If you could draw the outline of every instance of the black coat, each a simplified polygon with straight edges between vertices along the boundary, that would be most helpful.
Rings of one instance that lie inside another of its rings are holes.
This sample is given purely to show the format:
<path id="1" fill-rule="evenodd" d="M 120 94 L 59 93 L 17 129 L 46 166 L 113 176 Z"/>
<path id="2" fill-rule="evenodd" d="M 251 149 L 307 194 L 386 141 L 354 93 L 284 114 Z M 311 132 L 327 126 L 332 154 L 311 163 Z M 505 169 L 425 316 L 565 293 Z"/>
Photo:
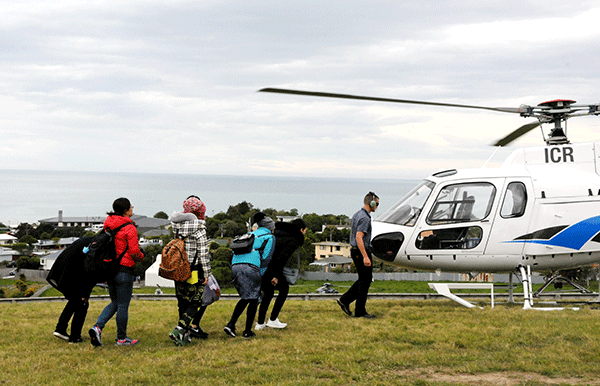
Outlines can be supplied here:
<path id="1" fill-rule="evenodd" d="M 85 255 L 83 252 L 83 248 L 88 245 L 94 238 L 93 236 L 78 239 L 69 246 L 58 256 L 49 273 L 46 279 L 51 285 L 61 292 L 67 298 L 74 298 L 78 297 L 85 298 L 89 297 L 92 290 L 96 283 L 94 278 L 84 272 L 84 261 Z"/>
<path id="2" fill-rule="evenodd" d="M 273 277 L 279 278 L 283 277 L 283 268 L 285 267 L 288 260 L 295 250 L 304 244 L 304 236 L 299 227 L 291 223 L 283 222 L 277 222 L 275 225 L 275 230 L 273 233 L 275 237 L 275 247 L 273 255 L 268 267 L 262 279 L 263 283 L 270 282 Z"/>

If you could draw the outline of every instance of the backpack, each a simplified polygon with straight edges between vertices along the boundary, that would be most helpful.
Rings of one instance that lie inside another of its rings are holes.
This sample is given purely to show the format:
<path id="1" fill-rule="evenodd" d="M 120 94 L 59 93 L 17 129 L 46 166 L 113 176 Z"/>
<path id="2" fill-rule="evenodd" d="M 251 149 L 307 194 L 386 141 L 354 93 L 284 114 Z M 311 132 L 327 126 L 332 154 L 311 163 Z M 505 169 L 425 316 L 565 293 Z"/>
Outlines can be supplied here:
<path id="1" fill-rule="evenodd" d="M 161 260 L 158 273 L 160 277 L 177 281 L 185 281 L 191 277 L 191 270 L 187 254 L 185 248 L 184 239 L 180 238 L 176 238 L 172 240 L 162 249 Z"/>
<path id="2" fill-rule="evenodd" d="M 241 235 L 237 236 L 232 240 L 230 248 L 235 255 L 240 255 L 249 253 L 253 250 L 253 246 L 255 238 L 255 235 L 252 233 L 248 233 Z"/>
<path id="3" fill-rule="evenodd" d="M 258 251 L 260 257 L 261 263 L 260 268 L 263 275 L 271 259 L 271 256 L 263 257 L 263 253 L 266 246 L 268 242 L 269 238 L 264 236 L 272 235 L 270 233 L 257 236 L 260 237 L 265 237 L 262 245 L 256 249 L 253 247 L 256 237 L 254 233 L 247 233 L 236 237 L 232 240 L 230 248 L 233 251 L 232 260 L 234 255 L 242 255 L 250 253 L 254 250 Z"/>
<path id="4" fill-rule="evenodd" d="M 103 229 L 98 235 L 96 235 L 88 246 L 82 249 L 85 254 L 84 269 L 86 273 L 96 278 L 97 282 L 103 282 L 115 276 L 119 269 L 120 263 L 122 258 L 128 249 L 128 245 L 122 253 L 118 256 L 116 255 L 115 242 L 115 237 L 122 228 L 128 225 L 135 225 L 129 222 L 119 226 L 112 230 Z"/>

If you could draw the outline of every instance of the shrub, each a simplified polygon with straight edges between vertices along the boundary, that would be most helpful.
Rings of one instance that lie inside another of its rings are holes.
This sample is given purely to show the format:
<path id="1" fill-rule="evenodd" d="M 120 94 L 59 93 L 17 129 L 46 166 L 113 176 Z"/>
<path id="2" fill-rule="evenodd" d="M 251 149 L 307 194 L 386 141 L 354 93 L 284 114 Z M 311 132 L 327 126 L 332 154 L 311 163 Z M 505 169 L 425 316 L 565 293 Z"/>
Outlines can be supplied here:
<path id="1" fill-rule="evenodd" d="M 27 289 L 28 287 L 27 282 L 26 284 L 23 280 L 18 280 L 15 284 L 15 288 L 16 286 L 17 290 L 24 293 Z"/>

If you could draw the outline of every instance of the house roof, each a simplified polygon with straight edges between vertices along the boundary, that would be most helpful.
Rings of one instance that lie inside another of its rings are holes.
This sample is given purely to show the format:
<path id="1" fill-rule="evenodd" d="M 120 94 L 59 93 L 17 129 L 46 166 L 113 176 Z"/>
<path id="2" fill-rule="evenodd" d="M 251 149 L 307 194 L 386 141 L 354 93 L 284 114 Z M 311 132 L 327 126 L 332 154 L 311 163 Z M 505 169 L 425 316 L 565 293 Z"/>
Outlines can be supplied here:
<path id="1" fill-rule="evenodd" d="M 11 235 L 7 234 L 0 234 L 0 242 L 4 241 L 13 240 L 17 240 L 17 238 Z"/>
<path id="2" fill-rule="evenodd" d="M 63 252 L 61 251 L 56 251 L 42 257 L 45 259 L 47 260 L 45 261 L 52 260 L 56 260 L 56 258 Z"/>
<path id="3" fill-rule="evenodd" d="M 149 217 L 141 215 L 134 215 L 130 218 L 137 224 L 138 228 L 146 228 L 151 229 L 158 228 L 170 225 L 170 221 L 168 220 L 157 218 Z"/>
<path id="4" fill-rule="evenodd" d="M 12 256 L 19 255 L 19 252 L 15 250 L 8 248 L 6 248 L 0 247 L 0 256 Z"/>
<path id="5" fill-rule="evenodd" d="M 320 266 L 332 264 L 350 264 L 352 263 L 352 259 L 347 257 L 337 255 L 333 255 L 326 258 L 324 258 L 317 260 L 312 263 L 308 264 L 311 265 L 318 265 Z"/>
<path id="6" fill-rule="evenodd" d="M 151 229 L 151 230 L 144 232 L 143 235 L 145 237 L 154 237 L 168 235 L 170 234 L 170 231 L 166 229 Z"/>
<path id="7" fill-rule="evenodd" d="M 62 216 L 62 221 L 59 221 L 59 217 L 55 217 L 43 219 L 39 220 L 40 223 L 60 223 L 58 222 L 67 223 L 98 223 L 102 224 L 106 217 L 100 216 L 96 216 L 74 217 L 66 217 Z"/>
<path id="8" fill-rule="evenodd" d="M 350 247 L 352 246 L 348 243 L 341 242 L 323 241 L 325 242 L 319 242 L 313 243 L 313 245 L 324 246 L 335 246 Z"/>

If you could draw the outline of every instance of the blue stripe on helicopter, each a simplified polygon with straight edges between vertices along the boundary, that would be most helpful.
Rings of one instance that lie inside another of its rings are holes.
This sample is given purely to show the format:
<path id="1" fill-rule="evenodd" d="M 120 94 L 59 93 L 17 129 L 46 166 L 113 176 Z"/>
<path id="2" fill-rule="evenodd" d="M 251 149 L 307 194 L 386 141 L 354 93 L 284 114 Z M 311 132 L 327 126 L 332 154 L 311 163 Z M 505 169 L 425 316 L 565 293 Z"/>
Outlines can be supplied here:
<path id="1" fill-rule="evenodd" d="M 600 232 L 600 216 L 592 217 L 572 225 L 547 240 L 540 239 L 518 240 L 514 240 L 511 242 L 516 242 L 531 243 L 563 247 L 578 250 L 582 248 L 587 242 Z"/>

